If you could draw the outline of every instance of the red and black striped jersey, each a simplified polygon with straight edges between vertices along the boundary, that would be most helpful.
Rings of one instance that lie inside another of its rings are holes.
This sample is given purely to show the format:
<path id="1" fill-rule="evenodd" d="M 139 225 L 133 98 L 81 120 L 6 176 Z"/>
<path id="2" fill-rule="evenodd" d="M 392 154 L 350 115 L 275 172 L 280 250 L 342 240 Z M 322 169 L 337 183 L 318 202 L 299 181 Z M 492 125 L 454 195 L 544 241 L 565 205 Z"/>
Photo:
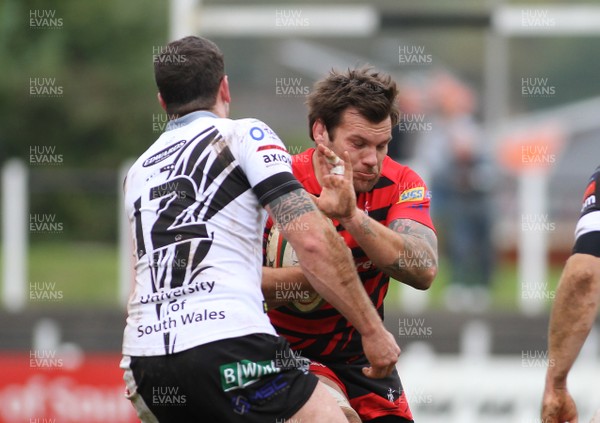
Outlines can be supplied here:
<path id="1" fill-rule="evenodd" d="M 332 361 L 351 360 L 363 354 L 360 335 L 340 313 L 330 305 L 326 303 L 318 309 L 309 313 L 301 313 L 287 306 L 282 306 L 269 311 L 269 316 L 278 333 L 287 338 L 294 350 L 298 351 L 305 357 L 325 363 Z M 364 193 L 357 193 L 357 206 L 372 218 L 387 226 L 395 219 L 411 219 L 434 229 L 429 213 L 430 203 L 430 194 L 422 179 L 411 169 L 385 157 L 380 178 L 372 190 Z M 358 273 L 366 291 L 383 319 L 384 309 L 384 298 L 388 289 L 389 277 L 376 267 L 355 240 L 338 222 L 333 220 L 338 232 L 345 240 L 352 253 Z M 292 165 L 294 174 L 308 192 L 316 196 L 320 195 L 321 187 L 317 180 L 313 167 L 312 160 L 314 149 L 312 148 L 293 157 Z M 270 230 L 267 226 L 265 234 Z"/>

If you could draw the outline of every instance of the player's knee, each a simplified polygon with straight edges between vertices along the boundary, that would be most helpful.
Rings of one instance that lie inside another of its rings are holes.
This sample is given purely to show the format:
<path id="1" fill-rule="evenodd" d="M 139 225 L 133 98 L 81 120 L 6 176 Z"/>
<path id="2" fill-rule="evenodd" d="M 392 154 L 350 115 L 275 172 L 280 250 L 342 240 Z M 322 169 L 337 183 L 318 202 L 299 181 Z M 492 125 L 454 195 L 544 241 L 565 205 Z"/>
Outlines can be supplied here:
<path id="1" fill-rule="evenodd" d="M 329 423 L 346 423 L 347 419 L 337 403 L 330 395 L 328 395 L 323 383 L 320 381 L 315 390 L 309 399 L 304 405 L 289 421 L 316 422 L 325 421 Z"/>
<path id="2" fill-rule="evenodd" d="M 328 380 L 324 381 L 325 378 L 320 376 L 320 380 L 324 382 L 324 387 L 331 395 L 335 400 L 338 405 L 349 423 L 362 423 L 362 421 L 357 413 L 351 406 L 348 399 L 340 389 L 336 387 L 334 387 L 334 383 Z"/>
<path id="3" fill-rule="evenodd" d="M 357 413 L 354 409 L 346 407 L 341 407 L 342 410 L 348 422 L 349 423 L 362 423 L 362 421 Z"/>

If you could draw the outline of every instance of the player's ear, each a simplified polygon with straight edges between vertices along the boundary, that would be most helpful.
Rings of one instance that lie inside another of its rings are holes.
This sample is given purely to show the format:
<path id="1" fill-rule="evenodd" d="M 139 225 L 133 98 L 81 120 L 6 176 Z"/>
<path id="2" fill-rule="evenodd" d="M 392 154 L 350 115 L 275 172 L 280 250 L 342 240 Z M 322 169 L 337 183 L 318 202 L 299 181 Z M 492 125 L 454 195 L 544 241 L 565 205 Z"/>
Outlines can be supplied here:
<path id="1" fill-rule="evenodd" d="M 313 124 L 312 129 L 313 137 L 317 145 L 319 144 L 323 144 L 329 141 L 329 139 L 326 127 L 322 120 L 316 119 Z"/>
<path id="2" fill-rule="evenodd" d="M 231 102 L 231 98 L 229 86 L 228 81 L 228 76 L 224 75 L 220 83 L 219 90 L 219 94 L 224 102 L 226 103 L 230 103 Z"/>
<path id="3" fill-rule="evenodd" d="M 160 105 L 166 113 L 167 109 L 166 102 L 165 102 L 160 93 L 159 91 L 157 94 L 157 98 Z"/>

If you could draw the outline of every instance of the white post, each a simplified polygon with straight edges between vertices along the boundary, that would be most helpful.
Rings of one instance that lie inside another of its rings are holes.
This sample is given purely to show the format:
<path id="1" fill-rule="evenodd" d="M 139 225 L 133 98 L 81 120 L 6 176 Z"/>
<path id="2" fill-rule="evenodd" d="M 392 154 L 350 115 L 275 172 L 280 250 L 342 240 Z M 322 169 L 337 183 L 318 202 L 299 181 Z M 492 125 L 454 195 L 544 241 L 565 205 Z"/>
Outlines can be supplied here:
<path id="1" fill-rule="evenodd" d="M 172 41 L 190 35 L 198 33 L 197 12 L 201 7 L 202 0 L 170 0 L 169 40 Z"/>
<path id="2" fill-rule="evenodd" d="M 28 210 L 28 178 L 26 166 L 19 160 L 13 159 L 6 162 L 2 172 L 2 216 L 3 238 L 2 242 L 3 268 L 2 300 L 5 309 L 12 312 L 17 312 L 25 308 L 27 297 L 27 284 L 26 280 L 27 270 L 27 254 L 28 234 L 27 230 Z"/>
<path id="3" fill-rule="evenodd" d="M 507 117 L 508 100 L 510 80 L 510 69 L 508 57 L 510 56 L 508 38 L 503 34 L 492 27 L 485 32 L 485 42 L 486 44 L 484 62 L 484 96 L 483 113 L 485 126 L 488 131 L 501 121 Z M 492 0 L 496 11 L 505 0 Z"/>
<path id="4" fill-rule="evenodd" d="M 118 301 L 121 306 L 126 306 L 132 287 L 133 282 L 132 280 L 134 271 L 132 257 L 133 246 L 130 225 L 125 211 L 124 202 L 123 183 L 129 169 L 134 162 L 128 161 L 121 166 L 117 183 L 118 196 L 117 217 L 119 232 L 118 238 L 119 246 L 119 274 Z"/>
<path id="5" fill-rule="evenodd" d="M 518 195 L 521 212 L 519 219 L 518 260 L 518 278 L 520 286 L 519 292 L 521 311 L 526 314 L 536 314 L 543 311 L 545 302 L 545 293 L 540 291 L 546 287 L 547 279 L 547 230 L 526 230 L 529 223 L 542 221 L 547 217 L 546 204 L 547 172 L 542 169 L 532 169 L 521 173 L 518 179 Z"/>
<path id="6" fill-rule="evenodd" d="M 421 291 L 403 283 L 392 280 L 389 283 L 396 283 L 400 285 L 398 291 L 400 298 L 400 302 L 402 309 L 404 312 L 417 314 L 426 310 L 429 304 L 430 296 L 430 291 Z"/>

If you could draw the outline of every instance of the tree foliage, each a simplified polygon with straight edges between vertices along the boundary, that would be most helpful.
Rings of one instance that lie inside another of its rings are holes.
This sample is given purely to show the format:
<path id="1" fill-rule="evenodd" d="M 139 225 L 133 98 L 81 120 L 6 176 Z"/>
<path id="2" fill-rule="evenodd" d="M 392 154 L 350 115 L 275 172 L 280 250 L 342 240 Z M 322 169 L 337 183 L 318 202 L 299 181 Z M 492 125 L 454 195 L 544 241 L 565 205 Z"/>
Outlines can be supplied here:
<path id="1" fill-rule="evenodd" d="M 36 145 L 53 146 L 62 156 L 66 167 L 90 167 L 117 168 L 125 158 L 138 154 L 152 139 L 152 114 L 160 111 L 156 104 L 152 68 L 153 49 L 165 43 L 167 26 L 167 2 L 152 2 L 140 0 L 117 0 L 91 1 L 69 0 L 54 1 L 40 0 L 5 0 L 0 7 L 0 61 L 2 68 L 0 82 L 0 159 L 15 156 L 28 161 L 30 147 Z M 54 80 L 53 86 L 60 88 L 61 94 L 57 96 L 32 95 L 32 83 Z M 54 16 L 45 20 L 40 16 Z"/>
<path id="2" fill-rule="evenodd" d="M 139 0 L 114 0 L 92 1 L 70 0 L 4 0 L 0 6 L 0 165 L 9 158 L 17 157 L 28 165 L 30 217 L 36 214 L 52 215 L 63 226 L 60 234 L 30 232 L 31 241 L 50 239 L 97 241 L 112 241 L 116 240 L 117 214 L 119 209 L 117 171 L 124 161 L 141 153 L 157 136 L 152 127 L 152 116 L 161 112 L 156 100 L 152 68 L 153 50 L 167 42 L 167 3 Z M 60 162 L 49 165 L 31 160 L 31 150 L 53 152 L 45 156 L 60 157 Z"/>

